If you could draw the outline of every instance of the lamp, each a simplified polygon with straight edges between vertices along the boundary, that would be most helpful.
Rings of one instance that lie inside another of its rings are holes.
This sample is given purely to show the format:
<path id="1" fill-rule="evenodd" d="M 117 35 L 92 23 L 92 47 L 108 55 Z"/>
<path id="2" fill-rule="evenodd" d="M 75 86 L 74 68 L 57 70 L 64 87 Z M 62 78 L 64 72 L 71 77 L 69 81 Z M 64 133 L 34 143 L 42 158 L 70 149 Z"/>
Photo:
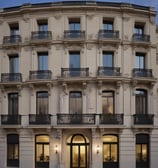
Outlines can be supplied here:
<path id="1" fill-rule="evenodd" d="M 96 153 L 99 154 L 99 145 L 97 145 L 96 148 Z"/>
<path id="2" fill-rule="evenodd" d="M 58 145 L 55 145 L 55 152 L 57 155 L 58 151 Z"/>

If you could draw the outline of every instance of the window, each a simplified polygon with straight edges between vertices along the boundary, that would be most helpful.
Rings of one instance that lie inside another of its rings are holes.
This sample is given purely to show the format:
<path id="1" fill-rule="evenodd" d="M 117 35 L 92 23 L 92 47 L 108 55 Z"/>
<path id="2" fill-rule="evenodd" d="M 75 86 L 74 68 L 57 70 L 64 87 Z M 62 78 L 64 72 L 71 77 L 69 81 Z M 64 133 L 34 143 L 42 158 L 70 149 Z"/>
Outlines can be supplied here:
<path id="1" fill-rule="evenodd" d="M 80 52 L 69 52 L 69 64 L 70 68 L 80 68 Z"/>
<path id="2" fill-rule="evenodd" d="M 103 19 L 103 28 L 104 30 L 113 31 L 113 21 L 109 20 Z"/>
<path id="3" fill-rule="evenodd" d="M 135 24 L 134 31 L 135 34 L 142 35 L 144 34 L 144 26 L 140 24 Z"/>
<path id="4" fill-rule="evenodd" d="M 48 53 L 46 52 L 42 52 L 44 53 L 38 53 L 38 70 L 48 70 Z"/>
<path id="5" fill-rule="evenodd" d="M 49 136 L 47 135 L 37 135 L 35 139 L 35 156 L 36 168 L 49 168 Z"/>
<path id="6" fill-rule="evenodd" d="M 103 166 L 104 168 L 109 167 L 113 167 L 117 168 L 119 167 L 118 163 L 119 161 L 118 154 L 119 148 L 118 141 L 118 137 L 114 135 L 104 135 L 103 138 Z"/>
<path id="7" fill-rule="evenodd" d="M 147 92 L 145 90 L 137 89 L 136 92 L 135 105 L 136 103 L 136 114 L 147 114 Z"/>
<path id="8" fill-rule="evenodd" d="M 48 24 L 47 20 L 39 20 L 38 23 L 38 30 L 41 31 L 48 31 Z"/>
<path id="9" fill-rule="evenodd" d="M 72 91 L 71 93 L 70 91 L 69 100 L 69 108 L 71 109 L 69 109 L 71 114 L 81 114 L 82 112 L 82 93 L 77 91 Z"/>
<path id="10" fill-rule="evenodd" d="M 114 57 L 114 53 L 112 52 L 103 52 L 103 66 L 106 67 L 113 67 L 114 62 L 113 64 L 114 61 L 113 58 Z"/>
<path id="11" fill-rule="evenodd" d="M 18 93 L 9 93 L 8 96 L 8 114 L 11 115 L 17 115 L 18 113 Z"/>
<path id="12" fill-rule="evenodd" d="M 19 166 L 19 135 L 15 134 L 8 134 L 7 137 L 7 166 L 14 167 Z"/>
<path id="13" fill-rule="evenodd" d="M 81 30 L 80 19 L 81 18 L 70 18 L 69 21 L 69 30 Z"/>
<path id="14" fill-rule="evenodd" d="M 143 53 L 136 53 L 135 60 L 135 62 L 136 68 L 143 69 L 145 69 L 145 54 Z"/>
<path id="15" fill-rule="evenodd" d="M 19 31 L 19 27 L 18 23 L 16 23 L 8 25 L 10 26 L 10 34 L 13 35 L 19 35 L 20 34 Z"/>
<path id="16" fill-rule="evenodd" d="M 37 97 L 36 102 L 36 109 L 37 107 L 36 111 L 38 111 L 35 113 L 40 114 L 48 114 L 48 92 L 46 91 L 42 91 L 44 92 L 37 92 L 36 95 L 36 99 Z"/>
<path id="17" fill-rule="evenodd" d="M 111 114 L 114 114 L 114 92 L 112 91 L 103 91 L 102 94 L 102 113 L 105 114 L 109 114 L 107 113 Z"/>
<path id="18" fill-rule="evenodd" d="M 136 137 L 136 168 L 140 168 L 141 167 L 145 168 L 149 168 L 149 135 L 145 134 L 137 134 Z"/>
<path id="19" fill-rule="evenodd" d="M 9 56 L 9 72 L 12 73 L 18 73 L 19 71 L 19 59 L 18 55 L 13 55 Z"/>

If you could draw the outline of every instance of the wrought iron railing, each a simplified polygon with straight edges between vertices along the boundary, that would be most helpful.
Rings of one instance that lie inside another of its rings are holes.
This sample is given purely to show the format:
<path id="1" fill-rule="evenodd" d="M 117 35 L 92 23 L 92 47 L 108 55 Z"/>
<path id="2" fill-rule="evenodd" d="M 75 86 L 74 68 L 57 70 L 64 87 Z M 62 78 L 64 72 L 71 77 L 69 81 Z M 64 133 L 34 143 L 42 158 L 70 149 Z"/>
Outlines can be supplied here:
<path id="1" fill-rule="evenodd" d="M 138 41 L 145 42 L 150 42 L 150 35 L 140 34 L 133 34 L 133 41 L 140 42 Z"/>
<path id="2" fill-rule="evenodd" d="M 21 41 L 21 36 L 19 35 L 12 35 L 10 36 L 4 36 L 3 40 L 3 44 L 14 44 L 22 42 Z"/>
<path id="3" fill-rule="evenodd" d="M 51 40 L 52 38 L 52 32 L 50 31 L 33 31 L 35 32 L 31 32 L 31 40 Z"/>
<path id="4" fill-rule="evenodd" d="M 95 124 L 95 114 L 57 114 L 57 124 L 88 124 L 86 125 L 91 124 Z"/>
<path id="5" fill-rule="evenodd" d="M 30 71 L 30 74 L 29 79 L 32 80 L 50 80 L 52 77 L 52 72 L 49 70 L 39 70 L 37 71 Z"/>
<path id="6" fill-rule="evenodd" d="M 85 37 L 85 31 L 77 30 L 65 30 L 64 33 L 64 38 L 67 39 L 84 39 Z"/>
<path id="7" fill-rule="evenodd" d="M 133 115 L 134 119 L 134 124 L 141 125 L 153 125 L 154 123 L 154 115 L 152 114 L 135 114 Z"/>
<path id="8" fill-rule="evenodd" d="M 98 76 L 120 76 L 121 75 L 120 72 L 120 68 L 118 67 L 100 67 L 102 66 L 98 67 Z"/>
<path id="9" fill-rule="evenodd" d="M 18 82 L 22 81 L 22 77 L 21 73 L 2 73 L 1 76 L 1 81 L 4 82 Z"/>
<path id="10" fill-rule="evenodd" d="M 114 39 L 119 39 L 119 31 L 109 30 L 99 30 L 99 39 L 109 38 Z"/>
<path id="11" fill-rule="evenodd" d="M 125 115 L 121 114 L 100 114 L 99 120 L 100 118 L 100 124 L 111 124 L 122 125 L 124 123 L 123 116 Z"/>
<path id="12" fill-rule="evenodd" d="M 21 123 L 21 115 L 1 115 L 1 124 L 4 125 L 20 125 Z"/>
<path id="13" fill-rule="evenodd" d="M 144 69 L 138 68 L 134 68 L 133 71 L 133 77 L 153 77 L 152 73 L 152 69 Z"/>
<path id="14" fill-rule="evenodd" d="M 88 77 L 89 75 L 89 68 L 61 68 L 61 76 L 64 77 Z"/>
<path id="15" fill-rule="evenodd" d="M 47 124 L 51 124 L 51 115 L 49 114 L 30 114 L 29 117 L 29 124 L 32 125 L 40 125 Z"/>
<path id="16" fill-rule="evenodd" d="M 19 159 L 9 159 L 8 157 L 7 162 L 7 166 L 10 167 L 19 167 Z"/>
<path id="17" fill-rule="evenodd" d="M 103 168 L 119 168 L 119 163 L 111 160 L 112 161 L 107 162 L 103 162 Z"/>

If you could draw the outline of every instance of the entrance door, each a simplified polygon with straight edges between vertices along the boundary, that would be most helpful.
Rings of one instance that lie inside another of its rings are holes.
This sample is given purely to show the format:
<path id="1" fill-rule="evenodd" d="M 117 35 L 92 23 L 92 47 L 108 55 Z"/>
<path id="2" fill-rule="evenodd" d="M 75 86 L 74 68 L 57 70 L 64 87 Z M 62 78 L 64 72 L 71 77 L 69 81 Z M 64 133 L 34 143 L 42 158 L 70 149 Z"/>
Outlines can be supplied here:
<path id="1" fill-rule="evenodd" d="M 70 168 L 89 168 L 88 161 L 88 152 L 89 146 L 88 139 L 82 135 L 78 134 L 77 135 L 73 135 L 71 138 L 71 142 L 67 144 L 70 145 Z"/>

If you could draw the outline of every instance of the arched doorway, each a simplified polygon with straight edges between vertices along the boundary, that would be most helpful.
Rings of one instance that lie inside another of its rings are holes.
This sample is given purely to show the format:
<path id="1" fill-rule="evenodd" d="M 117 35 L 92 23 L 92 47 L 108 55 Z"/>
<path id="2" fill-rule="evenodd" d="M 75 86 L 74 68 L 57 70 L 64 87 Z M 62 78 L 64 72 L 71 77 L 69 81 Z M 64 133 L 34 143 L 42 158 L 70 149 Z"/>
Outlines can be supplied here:
<path id="1" fill-rule="evenodd" d="M 68 138 L 67 145 L 71 146 L 70 147 L 70 168 L 89 168 L 89 141 L 86 137 L 81 134 L 76 134 Z"/>

